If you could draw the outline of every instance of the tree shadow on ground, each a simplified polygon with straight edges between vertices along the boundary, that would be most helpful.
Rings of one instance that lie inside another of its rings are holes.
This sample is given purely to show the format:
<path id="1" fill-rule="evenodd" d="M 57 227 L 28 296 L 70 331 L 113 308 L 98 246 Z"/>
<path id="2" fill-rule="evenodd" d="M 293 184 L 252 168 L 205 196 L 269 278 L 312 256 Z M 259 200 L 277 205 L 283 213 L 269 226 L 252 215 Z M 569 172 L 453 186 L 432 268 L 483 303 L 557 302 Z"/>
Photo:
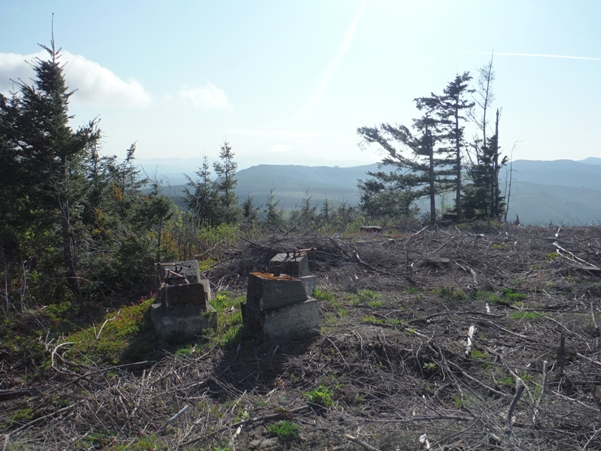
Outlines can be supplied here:
<path id="1" fill-rule="evenodd" d="M 293 359 L 303 356 L 320 337 L 312 337 L 302 340 L 290 340 L 264 341 L 259 333 L 245 326 L 239 331 L 238 336 L 231 340 L 231 345 L 225 347 L 219 362 L 215 365 L 212 378 L 217 392 L 230 391 L 241 393 L 248 392 L 254 392 L 258 394 L 265 394 L 291 376 L 287 373 L 288 363 Z"/>

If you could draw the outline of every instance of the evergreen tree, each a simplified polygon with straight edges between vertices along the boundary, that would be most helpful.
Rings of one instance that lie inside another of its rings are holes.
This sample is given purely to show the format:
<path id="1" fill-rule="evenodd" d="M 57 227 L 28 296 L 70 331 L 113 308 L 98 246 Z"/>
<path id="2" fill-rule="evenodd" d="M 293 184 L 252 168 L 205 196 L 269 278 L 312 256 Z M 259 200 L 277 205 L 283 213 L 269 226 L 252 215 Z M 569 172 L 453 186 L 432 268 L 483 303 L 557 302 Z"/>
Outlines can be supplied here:
<path id="1" fill-rule="evenodd" d="M 218 225 L 220 219 L 218 211 L 218 193 L 216 184 L 210 178 L 211 175 L 208 157 L 205 156 L 201 167 L 195 173 L 198 179 L 194 180 L 187 175 L 188 183 L 184 195 L 184 202 L 198 226 L 211 226 Z"/>
<path id="2" fill-rule="evenodd" d="M 502 158 L 499 162 L 500 154 L 500 149 L 498 141 L 498 125 L 500 112 L 497 109 L 496 119 L 495 134 L 491 137 L 487 139 L 487 145 L 480 146 L 478 154 L 478 162 L 469 166 L 467 172 L 471 182 L 465 186 L 464 201 L 465 211 L 467 218 L 472 218 L 479 217 L 483 218 L 500 219 L 504 213 L 506 208 L 504 198 L 501 194 L 499 186 L 499 169 L 507 163 L 507 157 Z"/>
<path id="3" fill-rule="evenodd" d="M 456 75 L 455 79 L 446 86 L 442 95 L 433 95 L 416 99 L 418 109 L 425 110 L 430 114 L 436 115 L 438 126 L 442 133 L 441 138 L 446 148 L 440 150 L 453 155 L 453 167 L 455 175 L 455 209 L 459 220 L 463 218 L 462 205 L 462 173 L 463 169 L 462 156 L 466 149 L 466 144 L 464 135 L 466 116 L 474 104 L 466 99 L 467 94 L 474 92 L 469 89 L 469 83 L 472 78 L 468 71 L 460 75 Z"/>
<path id="4" fill-rule="evenodd" d="M 238 205 L 238 199 L 235 190 L 237 183 L 235 176 L 237 169 L 237 164 L 234 160 L 234 154 L 228 142 L 224 142 L 221 148 L 219 156 L 220 161 L 214 163 L 214 169 L 217 176 L 216 189 L 219 194 L 220 214 L 220 223 L 233 224 L 238 221 L 240 214 L 240 209 Z"/>
<path id="5" fill-rule="evenodd" d="M 380 169 L 387 167 L 394 168 L 390 171 L 369 172 L 370 179 L 359 182 L 362 209 L 370 216 L 375 217 L 393 218 L 410 215 L 414 201 L 424 196 L 428 196 L 430 201 L 430 222 L 436 222 L 436 195 L 450 187 L 449 179 L 452 161 L 436 146 L 439 139 L 438 122 L 430 117 L 428 112 L 422 118 L 414 120 L 413 127 L 414 132 L 402 125 L 394 126 L 384 123 L 378 128 L 358 128 L 358 133 L 369 143 L 377 143 L 389 154 L 381 161 Z M 403 149 L 411 151 L 409 156 L 404 156 Z M 398 143 L 402 146 L 398 149 L 394 143 Z"/>
<path id="6" fill-rule="evenodd" d="M 249 225 L 254 225 L 258 220 L 258 213 L 261 208 L 255 206 L 253 197 L 249 195 L 245 201 L 242 206 L 242 213 L 245 223 Z"/>
<path id="7" fill-rule="evenodd" d="M 327 198 L 323 201 L 318 218 L 321 223 L 326 225 L 330 224 L 332 217 L 333 212 L 332 211 L 332 203 Z"/>
<path id="8" fill-rule="evenodd" d="M 282 227 L 284 222 L 282 210 L 278 208 L 279 200 L 276 200 L 275 191 L 272 187 L 268 196 L 267 201 L 264 208 L 265 215 L 264 224 L 268 227 L 273 229 L 278 230 Z"/>
<path id="9" fill-rule="evenodd" d="M 0 200 L 0 246 L 4 257 L 16 257 L 19 247 L 20 236 L 24 234 L 28 224 L 34 223 L 29 218 L 25 220 L 24 215 L 29 212 L 27 208 L 28 198 L 26 194 L 29 186 L 24 179 L 28 174 L 23 173 L 20 163 L 20 156 L 17 151 L 18 145 L 18 138 L 15 134 L 15 126 L 14 122 L 17 116 L 16 106 L 19 101 L 14 95 L 10 100 L 0 93 Z"/>
<path id="10" fill-rule="evenodd" d="M 235 177 L 237 169 L 237 164 L 234 160 L 234 154 L 229 144 L 225 142 L 220 149 L 219 161 L 214 163 L 213 167 L 217 176 L 216 180 L 211 180 L 211 175 L 208 158 L 204 158 L 202 167 L 195 173 L 198 179 L 194 180 L 186 175 L 188 182 L 185 192 L 185 205 L 191 212 L 198 225 L 210 227 L 222 224 L 234 224 L 238 222 L 242 213 L 238 203 L 238 198 L 235 192 L 237 181 Z"/>
<path id="11" fill-rule="evenodd" d="M 7 158 L 8 167 L 17 160 L 19 164 L 19 180 L 15 187 L 21 201 L 27 203 L 28 219 L 41 232 L 51 232 L 57 225 L 60 232 L 56 237 L 60 242 L 64 275 L 73 293 L 80 297 L 80 281 L 77 264 L 76 231 L 81 219 L 82 204 L 89 188 L 85 176 L 85 163 L 90 148 L 98 142 L 100 136 L 95 120 L 73 132 L 69 125 L 69 100 L 72 94 L 67 88 L 60 58 L 60 50 L 56 50 L 52 39 L 50 48 L 42 45 L 49 55 L 49 60 L 38 59 L 32 64 L 36 77 L 33 87 L 21 81 L 16 82 L 20 92 L 9 101 L 4 98 L 0 104 L 2 120 L 11 129 L 3 146 L 13 153 L 13 158 Z M 3 149 L 3 160 L 7 157 L 7 149 Z"/>
<path id="12" fill-rule="evenodd" d="M 312 198 L 307 191 L 302 201 L 300 208 L 296 209 L 291 213 L 290 222 L 299 227 L 306 228 L 314 227 L 316 223 L 317 217 L 317 212 L 316 214 L 317 207 L 312 204 L 311 200 Z"/>
<path id="13" fill-rule="evenodd" d="M 465 193 L 463 203 L 465 207 L 466 217 L 477 217 L 498 219 L 502 217 L 506 207 L 500 192 L 499 181 L 499 171 L 507 162 L 507 157 L 501 157 L 499 142 L 499 130 L 500 110 L 497 108 L 493 135 L 489 139 L 488 130 L 489 119 L 488 111 L 495 99 L 493 85 L 495 78 L 495 73 L 493 67 L 493 58 L 487 64 L 480 68 L 474 98 L 476 107 L 470 115 L 470 119 L 477 125 L 482 137 L 475 137 L 472 147 L 475 151 L 475 156 L 467 170 L 470 183 L 463 188 Z"/>
<path id="14" fill-rule="evenodd" d="M 160 256 L 162 229 L 165 217 L 157 217 L 156 197 L 162 197 L 157 182 L 153 182 L 151 194 L 144 194 L 143 189 L 148 183 L 148 179 L 142 175 L 135 163 L 135 144 L 127 150 L 124 160 L 119 162 L 116 156 L 100 156 L 96 147 L 92 149 L 88 161 L 88 171 L 87 176 L 90 186 L 82 217 L 86 232 L 80 240 L 80 250 L 83 260 L 84 274 L 89 286 L 88 293 L 92 295 L 103 294 L 130 288 L 136 285 L 148 283 L 153 273 L 153 264 Z"/>
<path id="15" fill-rule="evenodd" d="M 149 226 L 153 227 L 156 238 L 156 262 L 160 262 L 162 257 L 161 247 L 164 227 L 166 222 L 173 216 L 175 207 L 172 201 L 166 196 L 162 194 L 161 185 L 160 181 L 154 180 L 151 184 L 151 191 L 145 200 L 140 211 L 141 219 Z"/>

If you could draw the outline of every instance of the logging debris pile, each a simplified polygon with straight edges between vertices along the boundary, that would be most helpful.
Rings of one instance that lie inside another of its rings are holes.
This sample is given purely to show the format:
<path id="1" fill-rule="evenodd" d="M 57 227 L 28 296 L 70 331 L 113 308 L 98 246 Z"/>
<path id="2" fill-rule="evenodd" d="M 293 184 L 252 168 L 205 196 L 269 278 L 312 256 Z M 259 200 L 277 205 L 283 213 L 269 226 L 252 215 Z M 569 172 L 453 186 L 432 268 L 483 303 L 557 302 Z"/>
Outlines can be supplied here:
<path id="1" fill-rule="evenodd" d="M 200 345 L 188 354 L 168 354 L 159 362 L 135 362 L 127 365 L 67 369 L 58 364 L 30 395 L 2 400 L 0 449 L 262 449 L 323 449 L 368 450 L 425 449 L 464 450 L 529 449 L 568 450 L 601 449 L 601 333 L 601 227 L 549 228 L 502 225 L 490 226 L 321 237 L 312 235 L 243 239 L 238 248 L 222 250 L 219 261 L 205 273 L 215 289 L 243 295 L 249 272 L 265 270 L 269 259 L 277 253 L 309 248 L 310 270 L 318 278 L 316 295 L 321 303 L 322 333 L 313 340 L 263 343 L 249 335 L 235 346 Z"/>

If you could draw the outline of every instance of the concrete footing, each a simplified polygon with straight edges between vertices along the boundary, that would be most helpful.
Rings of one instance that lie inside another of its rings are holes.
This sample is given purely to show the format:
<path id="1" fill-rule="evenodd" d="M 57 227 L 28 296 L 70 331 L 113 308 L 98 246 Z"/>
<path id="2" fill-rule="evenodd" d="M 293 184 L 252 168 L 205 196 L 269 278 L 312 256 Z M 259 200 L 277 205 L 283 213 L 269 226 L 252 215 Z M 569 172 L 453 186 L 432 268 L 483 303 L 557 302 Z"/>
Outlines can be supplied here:
<path id="1" fill-rule="evenodd" d="M 160 292 L 160 303 L 152 304 L 151 316 L 155 330 L 161 338 L 171 342 L 187 342 L 197 336 L 202 335 L 204 330 L 217 328 L 217 312 L 210 304 L 211 294 L 209 280 L 200 279 L 197 260 L 189 261 L 161 264 L 164 282 Z"/>
<path id="2" fill-rule="evenodd" d="M 164 340 L 175 343 L 188 341 L 198 336 L 202 335 L 205 330 L 211 329 L 215 330 L 217 326 L 217 311 L 209 304 L 203 309 L 197 306 L 183 306 L 174 311 L 168 311 L 162 303 L 156 303 L 152 305 L 151 315 L 156 333 Z"/>
<path id="3" fill-rule="evenodd" d="M 271 272 L 266 273 L 256 272 L 250 274 L 248 283 L 247 300 L 241 306 L 244 322 L 259 330 L 266 340 L 291 339 L 304 339 L 319 334 L 319 326 L 320 318 L 318 302 L 311 296 L 315 289 L 316 280 L 315 276 L 309 274 L 307 254 L 278 254 L 270 261 L 269 268 Z"/>

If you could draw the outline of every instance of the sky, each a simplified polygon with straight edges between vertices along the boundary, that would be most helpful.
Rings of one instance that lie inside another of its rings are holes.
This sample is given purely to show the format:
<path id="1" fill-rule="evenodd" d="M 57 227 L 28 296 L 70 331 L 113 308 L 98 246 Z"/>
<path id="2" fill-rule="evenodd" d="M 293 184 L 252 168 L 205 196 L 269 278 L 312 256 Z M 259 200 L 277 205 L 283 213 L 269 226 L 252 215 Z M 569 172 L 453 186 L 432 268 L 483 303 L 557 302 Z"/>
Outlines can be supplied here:
<path id="1" fill-rule="evenodd" d="M 357 128 L 385 123 L 409 125 L 419 115 L 413 99 L 440 93 L 457 75 L 467 71 L 476 77 L 478 70 L 494 56 L 496 108 L 502 108 L 499 137 L 503 151 L 514 159 L 551 160 L 567 158 L 577 160 L 601 155 L 601 0 L 296 0 L 169 0 L 106 0 L 94 2 L 75 0 L 0 0 L 0 93 L 15 91 L 14 79 L 33 84 L 30 63 L 45 54 L 38 44 L 50 45 L 53 13 L 55 43 L 61 50 L 67 84 L 74 89 L 70 109 L 74 129 L 98 117 L 102 136 L 102 154 L 123 156 L 134 141 L 139 159 L 208 158 L 215 161 L 224 142 L 229 141 L 240 169 L 259 164 L 351 166 L 376 162 L 384 156 L 377 146 L 361 147 Z"/>

